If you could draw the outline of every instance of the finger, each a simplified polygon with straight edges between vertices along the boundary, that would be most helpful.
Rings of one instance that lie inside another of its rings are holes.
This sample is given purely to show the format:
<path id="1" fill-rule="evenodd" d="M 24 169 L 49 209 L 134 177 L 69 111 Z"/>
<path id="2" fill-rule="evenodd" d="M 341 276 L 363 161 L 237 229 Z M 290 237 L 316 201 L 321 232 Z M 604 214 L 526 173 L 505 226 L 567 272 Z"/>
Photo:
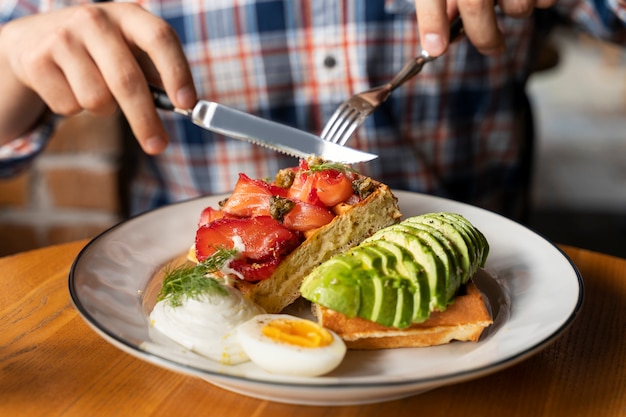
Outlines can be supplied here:
<path id="1" fill-rule="evenodd" d="M 61 69 L 56 66 L 49 65 L 39 67 L 30 71 L 27 76 L 28 79 L 35 79 L 38 81 L 27 85 L 34 91 L 48 107 L 53 113 L 64 116 L 70 116 L 79 113 L 82 109 L 75 97 L 71 88 Z"/>
<path id="2" fill-rule="evenodd" d="M 534 9 L 535 4 L 535 0 L 499 0 L 498 4 L 503 13 L 508 16 L 521 18 L 522 17 L 527 17 L 531 15 Z"/>
<path id="3" fill-rule="evenodd" d="M 76 101 L 80 107 L 97 115 L 112 115 L 117 109 L 117 105 L 102 76 L 95 63 L 83 45 L 74 38 L 71 39 L 54 49 L 53 56 L 55 61 L 63 72 L 68 84 L 72 91 Z"/>
<path id="4" fill-rule="evenodd" d="M 445 52 L 449 43 L 449 22 L 446 9 L 446 2 L 443 0 L 415 0 L 416 11 L 420 37 L 421 47 L 432 56 L 439 56 Z"/>
<path id="5" fill-rule="evenodd" d="M 144 75 L 133 55 L 125 39 L 117 26 L 102 9 L 95 7 L 86 7 L 81 9 L 82 15 L 76 17 L 86 26 L 85 39 L 85 45 L 96 65 L 99 69 L 103 79 L 125 116 L 136 138 L 144 150 L 151 155 L 161 152 L 168 144 L 168 136 L 158 115 Z"/>
<path id="6" fill-rule="evenodd" d="M 527 17 L 531 15 L 535 8 L 548 8 L 554 6 L 557 2 L 557 0 L 499 0 L 498 4 L 503 13 L 512 17 Z"/>
<path id="7" fill-rule="evenodd" d="M 493 4 L 493 0 L 469 0 L 465 1 L 459 0 L 458 5 L 460 13 L 463 19 L 464 29 L 467 36 L 473 45 L 483 54 L 490 55 L 501 53 L 504 49 L 504 41 L 501 33 L 497 25 L 496 12 Z"/>
<path id="8" fill-rule="evenodd" d="M 133 7 L 137 20 L 125 19 L 121 21 L 122 34 L 148 56 L 157 70 L 166 91 L 177 108 L 191 108 L 197 102 L 197 97 L 190 68 L 176 32 L 168 24 L 137 7 Z M 139 31 L 134 30 L 136 24 L 142 24 L 150 30 Z"/>
<path id="9" fill-rule="evenodd" d="M 554 6 L 557 2 L 559 0 L 536 0 L 535 5 L 536 8 L 548 8 Z"/>
<path id="10" fill-rule="evenodd" d="M 25 85 L 34 91 L 46 104 L 52 112 L 60 115 L 69 116 L 78 113 L 81 109 L 63 72 L 49 52 L 49 44 L 57 46 L 62 42 L 58 37 L 53 36 L 42 40 L 40 44 L 23 53 L 20 60 L 12 65 L 16 66 L 14 73 L 19 74 Z"/>

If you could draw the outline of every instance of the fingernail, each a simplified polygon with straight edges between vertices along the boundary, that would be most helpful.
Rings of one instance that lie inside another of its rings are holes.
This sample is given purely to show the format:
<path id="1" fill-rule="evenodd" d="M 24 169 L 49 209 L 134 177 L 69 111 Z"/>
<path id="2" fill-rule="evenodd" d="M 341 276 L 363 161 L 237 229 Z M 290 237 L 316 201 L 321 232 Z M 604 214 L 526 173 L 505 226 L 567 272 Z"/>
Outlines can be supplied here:
<path id="1" fill-rule="evenodd" d="M 190 108 L 194 106 L 196 102 L 196 95 L 195 91 L 193 87 L 186 86 L 182 88 L 177 91 L 176 96 L 178 103 L 184 108 Z"/>
<path id="2" fill-rule="evenodd" d="M 163 151 L 167 144 L 167 143 L 163 138 L 156 136 L 149 138 L 144 142 L 144 149 L 147 153 L 152 155 L 157 154 Z"/>
<path id="3" fill-rule="evenodd" d="M 433 56 L 437 56 L 441 55 L 444 51 L 444 43 L 442 38 L 439 34 L 433 33 L 428 33 L 423 36 L 421 43 L 423 49 L 427 51 L 429 55 Z"/>

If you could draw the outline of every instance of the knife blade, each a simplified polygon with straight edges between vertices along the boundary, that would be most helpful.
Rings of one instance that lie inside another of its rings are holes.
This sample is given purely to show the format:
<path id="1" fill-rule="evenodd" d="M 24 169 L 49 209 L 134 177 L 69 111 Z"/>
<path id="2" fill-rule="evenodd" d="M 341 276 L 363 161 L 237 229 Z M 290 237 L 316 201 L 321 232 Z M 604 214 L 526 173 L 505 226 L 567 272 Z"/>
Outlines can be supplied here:
<path id="1" fill-rule="evenodd" d="M 307 132 L 246 113 L 215 102 L 199 100 L 193 109 L 179 109 L 174 106 L 163 90 L 150 86 L 155 105 L 159 108 L 176 112 L 190 118 L 193 123 L 207 130 L 225 135 L 229 137 L 246 141 L 262 146 L 299 158 L 306 158 L 312 155 L 319 156 L 329 161 L 349 164 L 369 161 L 377 158 L 377 155 L 353 149 L 326 141 L 317 136 Z"/>

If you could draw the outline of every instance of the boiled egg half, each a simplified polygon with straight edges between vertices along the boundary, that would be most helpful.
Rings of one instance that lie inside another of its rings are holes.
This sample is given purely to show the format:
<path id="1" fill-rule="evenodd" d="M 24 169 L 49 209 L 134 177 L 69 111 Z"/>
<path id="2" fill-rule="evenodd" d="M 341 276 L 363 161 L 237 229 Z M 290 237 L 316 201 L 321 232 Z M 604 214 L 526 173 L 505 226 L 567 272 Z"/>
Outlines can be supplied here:
<path id="1" fill-rule="evenodd" d="M 242 348 L 251 361 L 261 368 L 270 373 L 295 376 L 317 376 L 325 374 L 336 368 L 344 358 L 346 351 L 346 346 L 342 339 L 333 332 L 324 328 L 313 321 L 285 314 L 260 314 L 237 327 L 237 334 Z"/>

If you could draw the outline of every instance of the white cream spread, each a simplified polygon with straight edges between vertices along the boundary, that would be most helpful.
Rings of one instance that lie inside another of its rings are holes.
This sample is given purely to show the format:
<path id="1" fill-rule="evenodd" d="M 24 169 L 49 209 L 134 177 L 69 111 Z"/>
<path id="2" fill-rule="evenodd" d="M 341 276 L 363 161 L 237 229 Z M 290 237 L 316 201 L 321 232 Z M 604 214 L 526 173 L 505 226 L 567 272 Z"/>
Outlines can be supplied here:
<path id="1" fill-rule="evenodd" d="M 249 360 L 240 345 L 234 329 L 240 324 L 259 314 L 265 313 L 262 308 L 246 298 L 235 288 L 224 286 L 228 293 L 215 292 L 203 294 L 197 299 L 185 297 L 182 305 L 174 307 L 170 305 L 167 299 L 157 303 L 150 315 L 151 325 L 159 331 L 186 348 L 224 364 L 234 365 Z"/>

